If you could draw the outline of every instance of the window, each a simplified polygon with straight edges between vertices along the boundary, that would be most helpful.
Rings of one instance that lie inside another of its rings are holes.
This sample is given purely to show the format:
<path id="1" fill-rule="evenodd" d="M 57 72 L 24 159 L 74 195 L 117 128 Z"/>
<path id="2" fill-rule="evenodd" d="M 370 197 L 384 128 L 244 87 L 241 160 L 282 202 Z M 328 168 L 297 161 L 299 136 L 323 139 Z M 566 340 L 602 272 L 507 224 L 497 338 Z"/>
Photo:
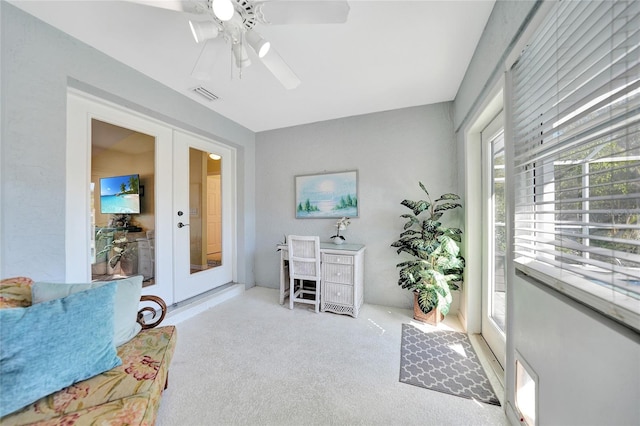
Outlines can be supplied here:
<path id="1" fill-rule="evenodd" d="M 612 1 L 608 2 L 557 2 L 512 69 L 515 197 L 514 248 L 517 269 L 631 327 L 640 331 L 640 1 Z"/>

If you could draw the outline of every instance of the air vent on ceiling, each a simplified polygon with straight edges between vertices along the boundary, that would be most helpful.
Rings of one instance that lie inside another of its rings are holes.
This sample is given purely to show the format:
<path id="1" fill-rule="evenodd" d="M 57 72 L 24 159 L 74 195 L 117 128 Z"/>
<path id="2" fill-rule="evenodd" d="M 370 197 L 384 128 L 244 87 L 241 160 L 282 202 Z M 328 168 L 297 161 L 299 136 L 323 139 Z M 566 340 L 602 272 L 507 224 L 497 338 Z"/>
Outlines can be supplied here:
<path id="1" fill-rule="evenodd" d="M 220 98 L 207 89 L 201 86 L 199 86 L 192 89 L 192 91 L 196 93 L 210 101 L 214 101 Z"/>

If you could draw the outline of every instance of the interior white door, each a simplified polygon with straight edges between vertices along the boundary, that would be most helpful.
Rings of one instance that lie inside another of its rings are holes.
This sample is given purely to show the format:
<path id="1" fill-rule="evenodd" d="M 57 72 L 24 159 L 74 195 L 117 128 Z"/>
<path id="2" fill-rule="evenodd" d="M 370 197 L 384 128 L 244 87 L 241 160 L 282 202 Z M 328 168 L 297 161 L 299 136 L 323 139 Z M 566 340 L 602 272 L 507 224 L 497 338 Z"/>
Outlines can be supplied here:
<path id="1" fill-rule="evenodd" d="M 91 220 L 90 184 L 91 178 L 91 148 L 92 120 L 98 120 L 155 137 L 155 163 L 153 167 L 155 176 L 152 187 L 157 189 L 147 195 L 150 204 L 154 198 L 155 222 L 148 227 L 154 229 L 154 255 L 155 263 L 154 284 L 143 287 L 142 293 L 160 296 L 168 304 L 173 304 L 173 244 L 171 232 L 172 218 L 171 191 L 164 189 L 172 187 L 172 131 L 169 126 L 137 112 L 70 88 L 67 100 L 67 164 L 74 164 L 67 171 L 66 227 L 65 231 L 66 269 L 66 282 L 87 282 L 92 279 L 91 262 L 91 239 L 95 232 Z"/>
<path id="2" fill-rule="evenodd" d="M 482 335 L 504 369 L 506 359 L 506 335 L 505 331 L 506 317 L 506 276 L 505 272 L 506 250 L 505 201 L 505 162 L 503 117 L 502 113 L 481 133 L 482 139 L 483 234 L 483 271 L 482 294 Z"/>
<path id="3" fill-rule="evenodd" d="M 235 230 L 233 216 L 235 202 L 232 176 L 235 165 L 235 152 L 230 148 L 207 139 L 180 131 L 174 131 L 174 187 L 173 191 L 174 205 L 174 239 L 175 243 L 174 268 L 174 299 L 178 302 L 203 293 L 214 288 L 233 281 L 234 261 L 234 242 Z M 221 236 L 221 251 L 217 260 L 207 256 L 207 239 L 209 223 L 209 208 L 208 173 L 213 168 L 218 168 L 220 176 L 220 193 L 221 219 L 219 232 Z M 215 154 L 219 159 L 214 160 L 209 154 Z"/>

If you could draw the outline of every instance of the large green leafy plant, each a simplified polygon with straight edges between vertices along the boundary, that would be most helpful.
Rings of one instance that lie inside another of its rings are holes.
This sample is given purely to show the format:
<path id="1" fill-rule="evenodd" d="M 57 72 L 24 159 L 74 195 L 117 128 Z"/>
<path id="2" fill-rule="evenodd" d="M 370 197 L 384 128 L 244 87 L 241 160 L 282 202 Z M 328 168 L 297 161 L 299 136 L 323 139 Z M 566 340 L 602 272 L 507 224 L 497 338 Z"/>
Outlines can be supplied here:
<path id="1" fill-rule="evenodd" d="M 411 210 L 412 214 L 404 214 L 400 217 L 408 219 L 400 236 L 391 246 L 396 247 L 398 255 L 404 252 L 412 256 L 411 260 L 398 263 L 399 273 L 398 286 L 418 293 L 418 305 L 425 314 L 437 307 L 444 316 L 448 313 L 452 299 L 451 290 L 458 290 L 462 282 L 462 275 L 465 264 L 464 258 L 460 254 L 460 245 L 462 232 L 459 228 L 447 227 L 440 220 L 445 212 L 463 207 L 457 201 L 461 197 L 451 193 L 443 194 L 433 202 L 423 183 L 419 182 L 420 187 L 426 194 L 427 200 L 414 201 L 405 199 L 400 203 Z"/>

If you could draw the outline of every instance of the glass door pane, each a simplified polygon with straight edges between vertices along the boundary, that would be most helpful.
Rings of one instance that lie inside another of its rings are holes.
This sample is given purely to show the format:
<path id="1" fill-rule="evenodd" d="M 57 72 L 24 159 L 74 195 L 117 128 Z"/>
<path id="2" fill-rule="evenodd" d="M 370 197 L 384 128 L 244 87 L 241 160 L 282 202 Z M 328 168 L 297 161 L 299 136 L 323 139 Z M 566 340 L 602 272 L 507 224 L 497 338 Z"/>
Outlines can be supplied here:
<path id="1" fill-rule="evenodd" d="M 155 183 L 156 137 L 147 134 L 98 120 L 94 118 L 91 122 L 91 222 L 92 226 L 91 247 L 91 269 L 93 281 L 107 281 L 137 275 L 143 275 L 143 287 L 154 285 L 156 280 L 155 267 Z"/>
<path id="2" fill-rule="evenodd" d="M 189 151 L 189 212 L 190 260 L 189 273 L 193 274 L 222 265 L 222 219 L 221 196 L 221 178 L 220 174 L 222 159 L 219 155 L 191 147 Z"/>
<path id="3" fill-rule="evenodd" d="M 491 203 L 493 221 L 493 238 L 491 250 L 493 258 L 492 272 L 493 278 L 490 282 L 490 297 L 491 317 L 500 330 L 505 333 L 506 301 L 506 283 L 505 276 L 506 254 L 505 201 L 505 167 L 504 144 L 504 135 L 502 132 L 491 141 L 492 160 L 492 168 L 493 172 L 492 183 L 492 198 Z"/>

